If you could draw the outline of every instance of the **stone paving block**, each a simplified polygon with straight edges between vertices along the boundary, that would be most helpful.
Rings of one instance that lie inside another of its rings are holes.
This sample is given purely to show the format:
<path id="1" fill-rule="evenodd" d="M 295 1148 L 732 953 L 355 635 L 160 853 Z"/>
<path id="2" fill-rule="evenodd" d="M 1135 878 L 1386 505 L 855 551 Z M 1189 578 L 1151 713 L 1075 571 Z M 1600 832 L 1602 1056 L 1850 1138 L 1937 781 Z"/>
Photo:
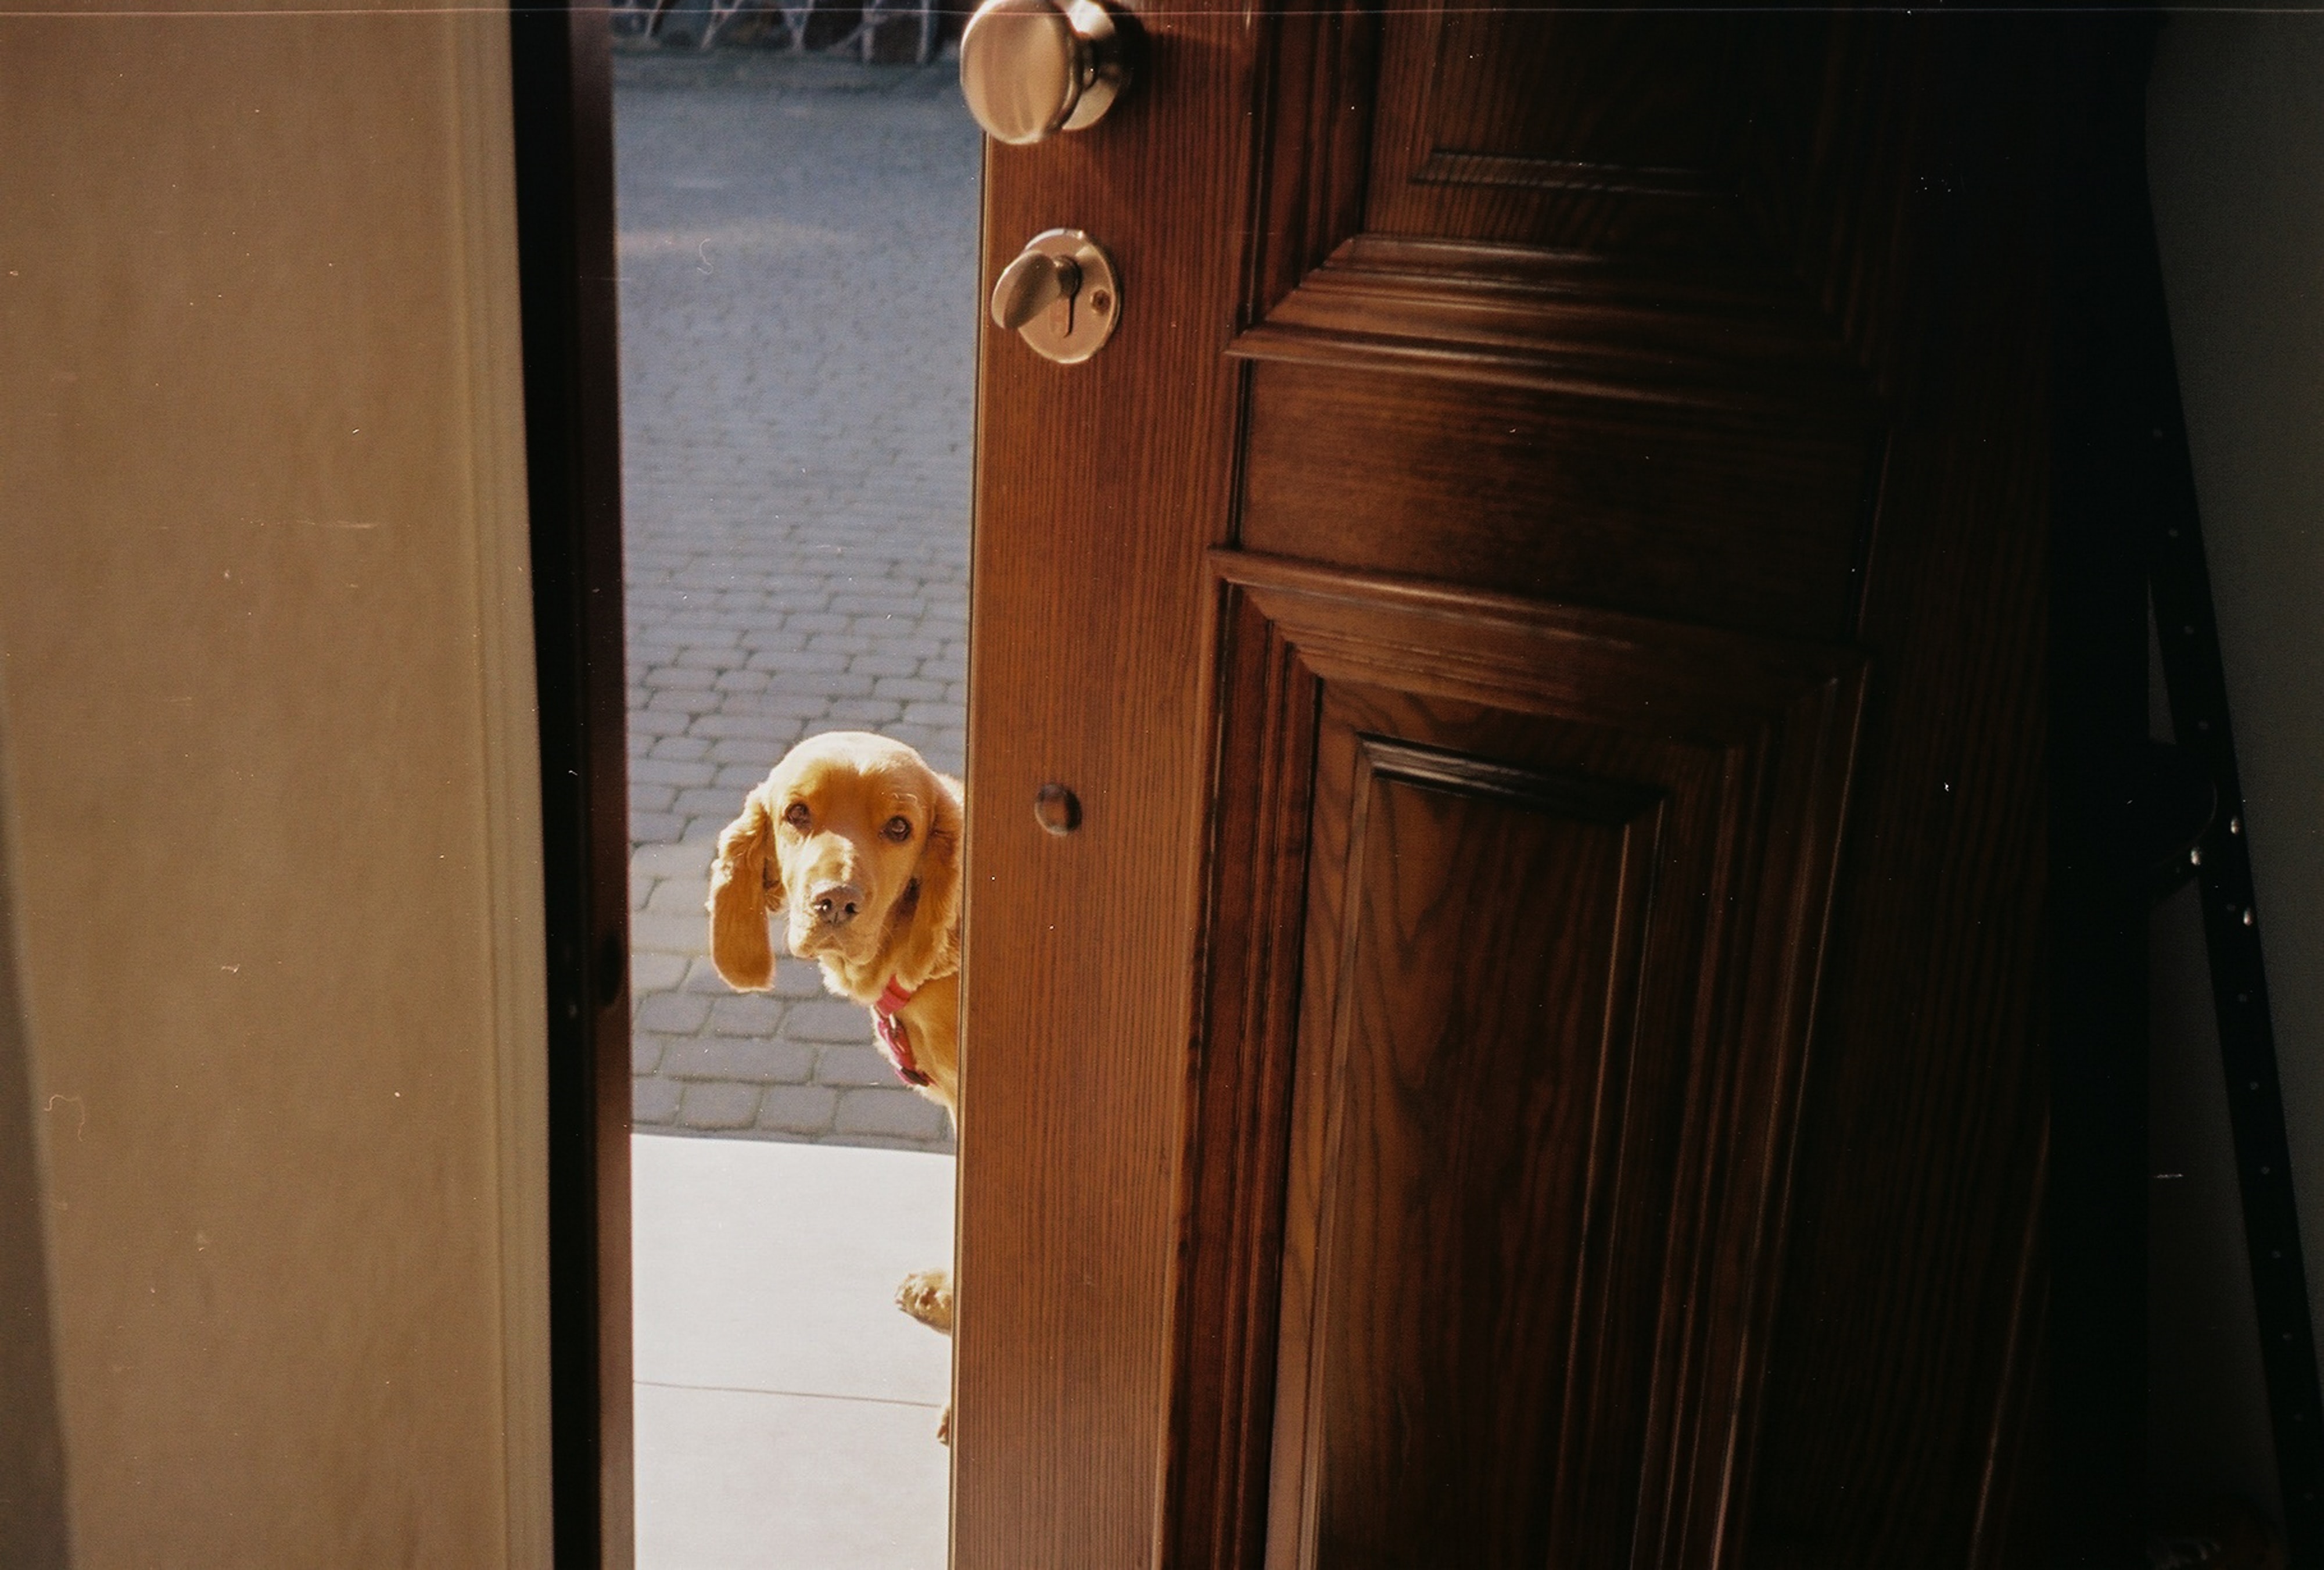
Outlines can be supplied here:
<path id="1" fill-rule="evenodd" d="M 706 947 L 707 918 L 706 913 L 682 914 L 646 911 L 633 916 L 631 922 L 632 948 L 687 954 L 703 952 Z"/>
<path id="2" fill-rule="evenodd" d="M 635 1022 L 638 1030 L 690 1036 L 699 1031 L 708 1021 L 711 1005 L 706 1000 L 682 993 L 662 993 L 642 999 L 636 1009 Z"/>
<path id="3" fill-rule="evenodd" d="M 706 954 L 689 960 L 681 989 L 691 994 L 719 997 L 752 994 L 739 994 L 716 972 L 714 963 Z M 704 944 L 706 947 L 706 927 Z M 778 981 L 781 974 L 779 966 Z"/>
<path id="4" fill-rule="evenodd" d="M 794 1003 L 784 1020 L 785 1033 L 797 1039 L 824 1043 L 867 1042 L 872 1036 L 869 1011 L 864 1005 L 835 996 Z"/>
<path id="5" fill-rule="evenodd" d="M 706 880 L 708 869 L 715 854 L 715 844 L 654 844 L 633 847 L 632 860 L 632 870 L 658 878 L 690 876 Z"/>
<path id="6" fill-rule="evenodd" d="M 684 981 L 687 962 L 683 956 L 649 952 L 632 954 L 631 968 L 631 986 L 633 998 L 653 993 L 676 990 Z"/>
<path id="7" fill-rule="evenodd" d="M 632 1081 L 632 1122 L 641 1124 L 668 1124 L 675 1120 L 679 1107 L 683 1087 L 676 1083 L 653 1077 L 639 1076 Z"/>
<path id="8" fill-rule="evenodd" d="M 757 1121 L 762 1092 L 758 1085 L 731 1081 L 700 1081 L 686 1084 L 680 1100 L 677 1121 L 687 1127 L 708 1130 L 739 1129 L 750 1127 Z"/>
<path id="9" fill-rule="evenodd" d="M 661 1057 L 659 1071 L 665 1077 L 690 1080 L 731 1081 L 758 1084 L 803 1084 L 812 1076 L 816 1056 L 814 1049 L 793 1042 L 715 1038 L 674 1040 Z"/>
<path id="10" fill-rule="evenodd" d="M 924 608 L 920 597 L 848 594 L 833 596 L 829 607 L 833 612 L 861 615 L 919 617 Z"/>
<path id="11" fill-rule="evenodd" d="M 678 839 L 684 836 L 689 820 L 680 816 L 657 813 L 641 813 L 632 808 L 630 815 L 631 834 L 633 841 L 644 843 Z"/>
<path id="12" fill-rule="evenodd" d="M 633 1030 L 632 1036 L 632 1074 L 638 1076 L 651 1076 L 661 1064 L 672 1039 L 648 1031 Z"/>
<path id="13" fill-rule="evenodd" d="M 743 738 L 770 740 L 786 747 L 798 735 L 799 721 L 761 715 L 739 715 L 719 714 L 702 716 L 692 725 L 692 734 L 707 738 Z M 637 717 L 633 712 L 631 719 L 633 725 Z"/>
<path id="14" fill-rule="evenodd" d="M 787 749 L 769 740 L 754 738 L 727 738 L 706 743 L 710 761 L 722 766 L 746 766 L 755 768 L 762 773 L 770 770 Z"/>
<path id="15" fill-rule="evenodd" d="M 709 1006 L 708 1030 L 715 1035 L 737 1037 L 765 1037 L 772 1034 L 779 1023 L 783 1011 L 781 1002 L 769 993 L 741 993 L 713 1000 Z"/>
<path id="16" fill-rule="evenodd" d="M 817 691 L 824 690 L 807 679 L 812 678 L 825 678 L 844 674 L 851 656 L 840 652 L 802 649 L 770 656 L 757 663 L 755 668 L 800 682 L 799 690 Z M 787 620 L 795 626 L 805 618 L 792 616 Z"/>
<path id="17" fill-rule="evenodd" d="M 674 786 L 697 786 L 708 784 L 715 776 L 715 767 L 705 762 L 685 762 L 648 758 L 632 763 L 628 771 L 632 790 L 641 782 Z"/>
<path id="18" fill-rule="evenodd" d="M 941 700 L 946 698 L 948 683 L 915 677 L 894 676 L 879 678 L 874 680 L 873 696 L 880 698 L 908 700 Z"/>
<path id="19" fill-rule="evenodd" d="M 942 1107 L 907 1089 L 852 1089 L 843 1094 L 832 1125 L 835 1132 L 875 1134 L 930 1141 L 943 1136 L 946 1130 L 946 1118 Z"/>
<path id="20" fill-rule="evenodd" d="M 830 1130 L 838 1107 L 839 1093 L 825 1087 L 804 1085 L 777 1085 L 767 1087 L 758 1112 L 757 1127 L 767 1130 L 802 1134 L 820 1133 Z"/>
<path id="21" fill-rule="evenodd" d="M 800 683 L 807 690 L 786 691 L 782 678 L 772 679 L 768 689 L 761 692 L 726 695 L 720 716 L 763 717 L 798 721 L 820 717 L 835 697 L 855 696 L 831 691 L 835 684 L 859 684 L 868 692 L 871 680 L 835 675 L 817 678 Z M 697 725 L 694 734 L 717 734 Z"/>
<path id="22" fill-rule="evenodd" d="M 776 995 L 788 999 L 824 999 L 831 997 L 820 965 L 785 956 L 779 959 L 779 968 L 772 990 Z"/>
<path id="23" fill-rule="evenodd" d="M 888 1086 L 899 1085 L 897 1074 L 882 1052 L 873 1046 L 834 1046 L 823 1047 L 816 1064 L 814 1076 L 817 1083 L 843 1086 Z"/>
<path id="24" fill-rule="evenodd" d="M 702 789 L 683 790 L 678 793 L 674 809 L 691 814 L 722 814 L 730 818 L 738 813 L 742 806 L 741 797 L 733 789 L 710 787 Z"/>
<path id="25" fill-rule="evenodd" d="M 868 675 L 858 675 L 844 670 L 822 671 L 802 671 L 788 669 L 769 670 L 765 701 L 773 705 L 783 696 L 825 699 L 866 697 L 872 693 L 875 679 Z"/>
<path id="26" fill-rule="evenodd" d="M 656 913 L 683 913 L 694 918 L 706 914 L 707 882 L 704 876 L 697 875 L 693 877 L 658 880 L 644 909 Z"/>

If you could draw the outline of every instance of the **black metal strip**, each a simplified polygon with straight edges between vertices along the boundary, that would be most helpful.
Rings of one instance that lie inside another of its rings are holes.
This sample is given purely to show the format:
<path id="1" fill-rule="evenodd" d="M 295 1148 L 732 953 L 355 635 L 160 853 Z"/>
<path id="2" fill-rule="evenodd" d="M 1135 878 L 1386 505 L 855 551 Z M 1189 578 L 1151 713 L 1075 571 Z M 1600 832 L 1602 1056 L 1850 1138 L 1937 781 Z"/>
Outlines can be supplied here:
<path id="1" fill-rule="evenodd" d="M 2048 1328 L 2043 1355 L 2048 1390 L 2050 1565 L 2127 1569 L 2144 1563 L 2147 1323 L 2147 918 L 2135 817 L 2124 802 L 2146 760 L 2145 524 L 2160 500 L 2147 466 L 2155 385 L 2169 371 L 2150 351 L 2163 328 L 2145 195 L 2144 97 L 2155 24 L 2150 16 L 2061 20 L 2058 89 L 2052 112 L 2054 219 L 2048 683 L 2050 1152 L 2045 1225 L 2050 1270 Z"/>
<path id="2" fill-rule="evenodd" d="M 628 1266 L 627 834 L 609 24 L 605 10 L 585 0 L 512 6 L 510 21 L 524 393 L 542 789 L 549 1036 L 549 1241 L 554 1563 L 595 1570 L 632 1562 L 631 1362 Z"/>
<path id="3" fill-rule="evenodd" d="M 2176 742 L 2200 761 L 2214 784 L 2220 808 L 2195 852 L 2250 1264 L 2292 1566 L 2324 1566 L 2324 1418 L 2257 911 L 2217 623 L 2174 377 L 2170 419 L 2153 431 L 2173 495 L 2153 550 L 2150 587 Z"/>

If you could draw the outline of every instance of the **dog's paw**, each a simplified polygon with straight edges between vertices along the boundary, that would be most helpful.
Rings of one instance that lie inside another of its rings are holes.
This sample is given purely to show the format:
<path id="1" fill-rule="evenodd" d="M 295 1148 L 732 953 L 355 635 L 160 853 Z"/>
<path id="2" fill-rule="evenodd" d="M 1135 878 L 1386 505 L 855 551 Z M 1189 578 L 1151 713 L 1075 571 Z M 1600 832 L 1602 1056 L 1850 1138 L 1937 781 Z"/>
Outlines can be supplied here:
<path id="1" fill-rule="evenodd" d="M 939 1333 L 950 1334 L 953 1327 L 953 1293 L 948 1272 L 940 1270 L 918 1271 L 907 1278 L 897 1290 L 897 1304 L 906 1314 Z"/>
<path id="2" fill-rule="evenodd" d="M 936 1436 L 941 1444 L 948 1446 L 950 1443 L 953 1410 L 951 1404 L 947 1403 L 942 1412 L 936 1432 Z"/>

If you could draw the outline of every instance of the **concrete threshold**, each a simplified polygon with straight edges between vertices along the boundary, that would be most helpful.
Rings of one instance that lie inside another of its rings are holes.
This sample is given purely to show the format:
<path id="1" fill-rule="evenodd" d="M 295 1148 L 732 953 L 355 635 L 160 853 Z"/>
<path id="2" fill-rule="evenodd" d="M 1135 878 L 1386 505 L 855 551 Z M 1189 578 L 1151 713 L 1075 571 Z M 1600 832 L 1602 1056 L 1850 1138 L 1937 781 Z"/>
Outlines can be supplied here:
<path id="1" fill-rule="evenodd" d="M 934 1435 L 949 1388 L 949 1344 L 894 1308 L 894 1288 L 909 1272 L 951 1263 L 954 1167 L 952 1157 L 911 1151 L 636 1134 L 632 1140 L 638 1565 L 643 1570 L 943 1570 L 946 1561 L 949 1454 Z"/>

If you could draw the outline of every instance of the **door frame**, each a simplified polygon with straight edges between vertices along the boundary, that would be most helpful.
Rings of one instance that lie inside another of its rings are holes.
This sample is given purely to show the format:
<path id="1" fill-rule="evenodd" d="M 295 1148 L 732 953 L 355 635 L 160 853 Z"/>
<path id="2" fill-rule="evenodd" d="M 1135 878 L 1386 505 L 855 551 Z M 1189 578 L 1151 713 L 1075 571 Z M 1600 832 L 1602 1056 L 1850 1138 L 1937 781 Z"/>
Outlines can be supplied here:
<path id="1" fill-rule="evenodd" d="M 541 770 L 548 1036 L 548 1198 L 554 1562 L 560 1566 L 628 1567 L 634 1558 L 631 1306 L 628 831 L 617 315 L 610 29 L 603 8 L 564 0 L 510 8 L 524 404 Z"/>
<path id="2" fill-rule="evenodd" d="M 542 791 L 549 1086 L 548 1200 L 554 1559 L 558 1565 L 628 1567 L 634 1559 L 631 1309 L 628 824 L 611 37 L 603 9 L 563 0 L 510 8 L 524 404 Z M 2120 1247 L 2108 1259 L 2096 1234 L 2063 1227 L 2047 1246 L 2068 1286 L 2059 1316 L 2126 1345 L 2121 1299 L 2070 1290 L 2087 1277 L 2120 1280 Z M 2055 543 L 2052 607 L 2061 631 L 2086 626 L 2093 608 L 2065 590 L 2105 576 L 2107 610 L 2144 603 L 2119 582 L 2124 561 L 2076 553 L 2091 543 L 2069 526 Z M 2070 694 L 2106 690 L 2109 718 L 2144 687 L 2143 623 L 2135 659 L 2116 639 L 2102 673 L 2052 662 L 2052 712 L 2075 716 Z M 2111 951 L 2065 956 L 2051 995 L 2115 996 L 2138 947 L 2107 924 Z M 2053 1438 L 2053 1451 L 2110 1450 L 2101 1434 L 2123 1434 L 2118 1407 L 2075 1399 L 2068 1409 L 2094 1418 Z M 2134 1185 L 2091 1199 L 2110 1240 L 2144 1210 L 2135 1159 L 2122 1167 Z M 2089 1492 L 2116 1501 L 2119 1473 L 2072 1477 L 2057 1505 L 2070 1513 Z M 2066 786 L 2053 791 L 2052 822 L 2089 821 L 2085 803 Z M 2057 369 L 2067 393 L 2090 394 L 2092 369 L 2069 355 Z M 2027 1399 L 2042 1371 L 2018 1363 L 2009 1400 Z M 2057 273 L 2061 287 L 2088 275 L 2088 254 Z M 2143 70 L 2116 62 L 2116 76 L 2143 83 Z"/>

